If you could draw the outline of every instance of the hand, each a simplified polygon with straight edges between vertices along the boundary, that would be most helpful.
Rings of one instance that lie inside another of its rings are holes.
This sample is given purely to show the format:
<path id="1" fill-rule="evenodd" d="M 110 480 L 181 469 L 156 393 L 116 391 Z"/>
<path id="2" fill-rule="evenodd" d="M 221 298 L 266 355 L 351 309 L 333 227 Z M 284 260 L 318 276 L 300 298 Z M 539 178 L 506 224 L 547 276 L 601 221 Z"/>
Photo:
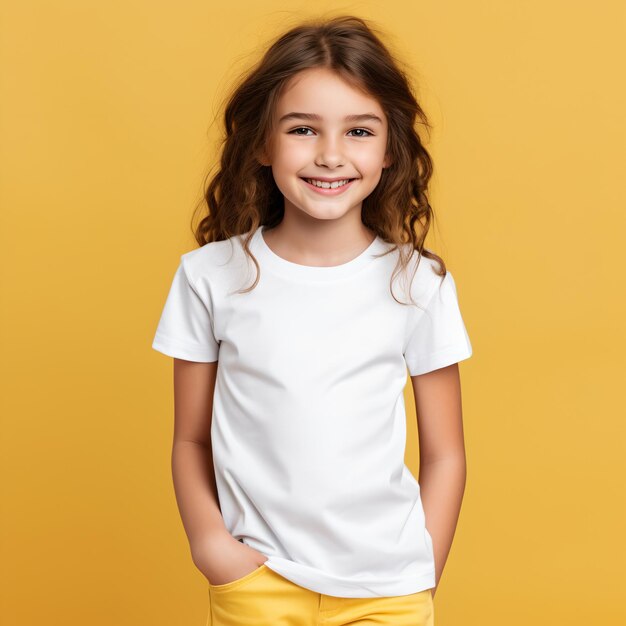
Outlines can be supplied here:
<path id="1" fill-rule="evenodd" d="M 228 583 L 243 577 L 261 566 L 268 558 L 263 554 L 236 539 L 228 532 L 212 533 L 212 535 L 192 546 L 192 558 L 194 563 L 203 574 L 210 584 L 219 585 Z"/>

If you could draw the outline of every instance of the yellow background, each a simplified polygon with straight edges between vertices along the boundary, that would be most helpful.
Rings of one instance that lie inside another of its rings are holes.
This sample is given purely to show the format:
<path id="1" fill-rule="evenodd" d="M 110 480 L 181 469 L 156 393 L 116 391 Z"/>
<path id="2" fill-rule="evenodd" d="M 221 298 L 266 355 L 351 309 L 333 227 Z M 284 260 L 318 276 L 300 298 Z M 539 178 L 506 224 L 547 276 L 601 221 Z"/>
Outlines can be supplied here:
<path id="1" fill-rule="evenodd" d="M 208 598 L 205 579 L 193 565 L 174 498 L 170 469 L 172 418 L 172 361 L 151 349 L 151 341 L 180 254 L 195 247 L 189 223 L 219 137 L 220 103 L 234 76 L 255 61 L 262 45 L 311 9 L 311 2 L 28 1 L 4 3 L 1 10 L 0 178 L 2 281 L 2 516 L 2 625 L 205 625 Z M 462 311 L 475 353 L 461 367 L 469 478 L 457 533 L 435 600 L 438 626 L 618 625 L 624 623 L 624 509 L 625 193 L 624 2 L 563 0 L 514 2 L 464 1 L 315 3 L 315 12 L 352 13 L 374 20 L 387 34 L 392 49 L 414 68 L 421 100 L 435 128 L 428 146 L 436 164 L 430 197 L 439 221 L 428 242 L 445 259 L 457 282 Z M 407 464 L 418 474 L 416 418 L 410 413 Z"/>

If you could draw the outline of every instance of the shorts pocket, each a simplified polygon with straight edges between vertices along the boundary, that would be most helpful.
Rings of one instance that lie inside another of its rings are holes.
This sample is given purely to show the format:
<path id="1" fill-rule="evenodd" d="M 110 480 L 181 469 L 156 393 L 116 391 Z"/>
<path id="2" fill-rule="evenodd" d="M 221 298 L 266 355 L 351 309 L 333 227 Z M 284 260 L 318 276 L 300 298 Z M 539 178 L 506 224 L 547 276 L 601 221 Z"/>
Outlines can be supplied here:
<path id="1" fill-rule="evenodd" d="M 264 562 L 257 568 L 245 575 L 232 581 L 225 583 L 216 585 L 209 582 L 209 586 L 210 590 L 215 592 L 228 591 L 238 588 L 260 575 L 268 569 Z"/>
<path id="2" fill-rule="evenodd" d="M 415 598 L 426 603 L 432 602 L 433 600 L 432 592 L 431 588 L 429 588 L 412 594 Z"/>

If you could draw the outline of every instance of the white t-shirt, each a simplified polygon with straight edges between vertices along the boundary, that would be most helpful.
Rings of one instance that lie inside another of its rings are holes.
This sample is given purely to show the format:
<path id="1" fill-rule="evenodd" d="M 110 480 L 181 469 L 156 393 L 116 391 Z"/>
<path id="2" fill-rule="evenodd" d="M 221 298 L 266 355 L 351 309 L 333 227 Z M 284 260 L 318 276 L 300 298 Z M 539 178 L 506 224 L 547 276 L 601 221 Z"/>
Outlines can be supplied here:
<path id="1" fill-rule="evenodd" d="M 213 405 L 211 434 L 214 465 L 220 507 L 227 530 L 236 538 L 267 556 L 266 566 L 302 587 L 328 595 L 357 598 L 406 595 L 436 586 L 432 540 L 426 529 L 418 482 L 405 464 L 406 418 L 403 392 L 409 375 L 422 374 L 471 357 L 472 348 L 460 313 L 454 279 L 449 272 L 443 280 L 433 272 L 434 261 L 422 256 L 411 287 L 414 300 L 427 309 L 396 303 L 389 290 L 398 250 L 376 260 L 373 255 L 393 247 L 378 237 L 357 258 L 337 266 L 324 267 L 295 264 L 275 254 L 264 241 L 261 225 L 255 232 L 250 247 L 260 266 L 260 281 L 249 293 L 235 293 L 252 284 L 257 270 L 245 257 L 240 236 L 202 246 L 182 255 L 151 347 L 167 355 L 191 361 L 208 362 L 219 360 Z M 410 302 L 399 278 L 394 281 L 394 293 L 401 302 Z"/>

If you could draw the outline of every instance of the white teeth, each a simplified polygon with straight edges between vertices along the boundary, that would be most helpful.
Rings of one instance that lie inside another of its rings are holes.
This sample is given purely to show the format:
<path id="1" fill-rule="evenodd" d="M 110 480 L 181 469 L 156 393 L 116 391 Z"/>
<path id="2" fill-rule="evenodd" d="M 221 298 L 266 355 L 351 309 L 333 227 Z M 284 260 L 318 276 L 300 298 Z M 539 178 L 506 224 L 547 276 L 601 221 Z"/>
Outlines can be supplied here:
<path id="1" fill-rule="evenodd" d="M 336 188 L 344 185 L 351 181 L 350 179 L 346 179 L 338 181 L 328 182 L 324 181 L 320 181 L 313 179 L 304 179 L 309 183 L 322 188 Z"/>

